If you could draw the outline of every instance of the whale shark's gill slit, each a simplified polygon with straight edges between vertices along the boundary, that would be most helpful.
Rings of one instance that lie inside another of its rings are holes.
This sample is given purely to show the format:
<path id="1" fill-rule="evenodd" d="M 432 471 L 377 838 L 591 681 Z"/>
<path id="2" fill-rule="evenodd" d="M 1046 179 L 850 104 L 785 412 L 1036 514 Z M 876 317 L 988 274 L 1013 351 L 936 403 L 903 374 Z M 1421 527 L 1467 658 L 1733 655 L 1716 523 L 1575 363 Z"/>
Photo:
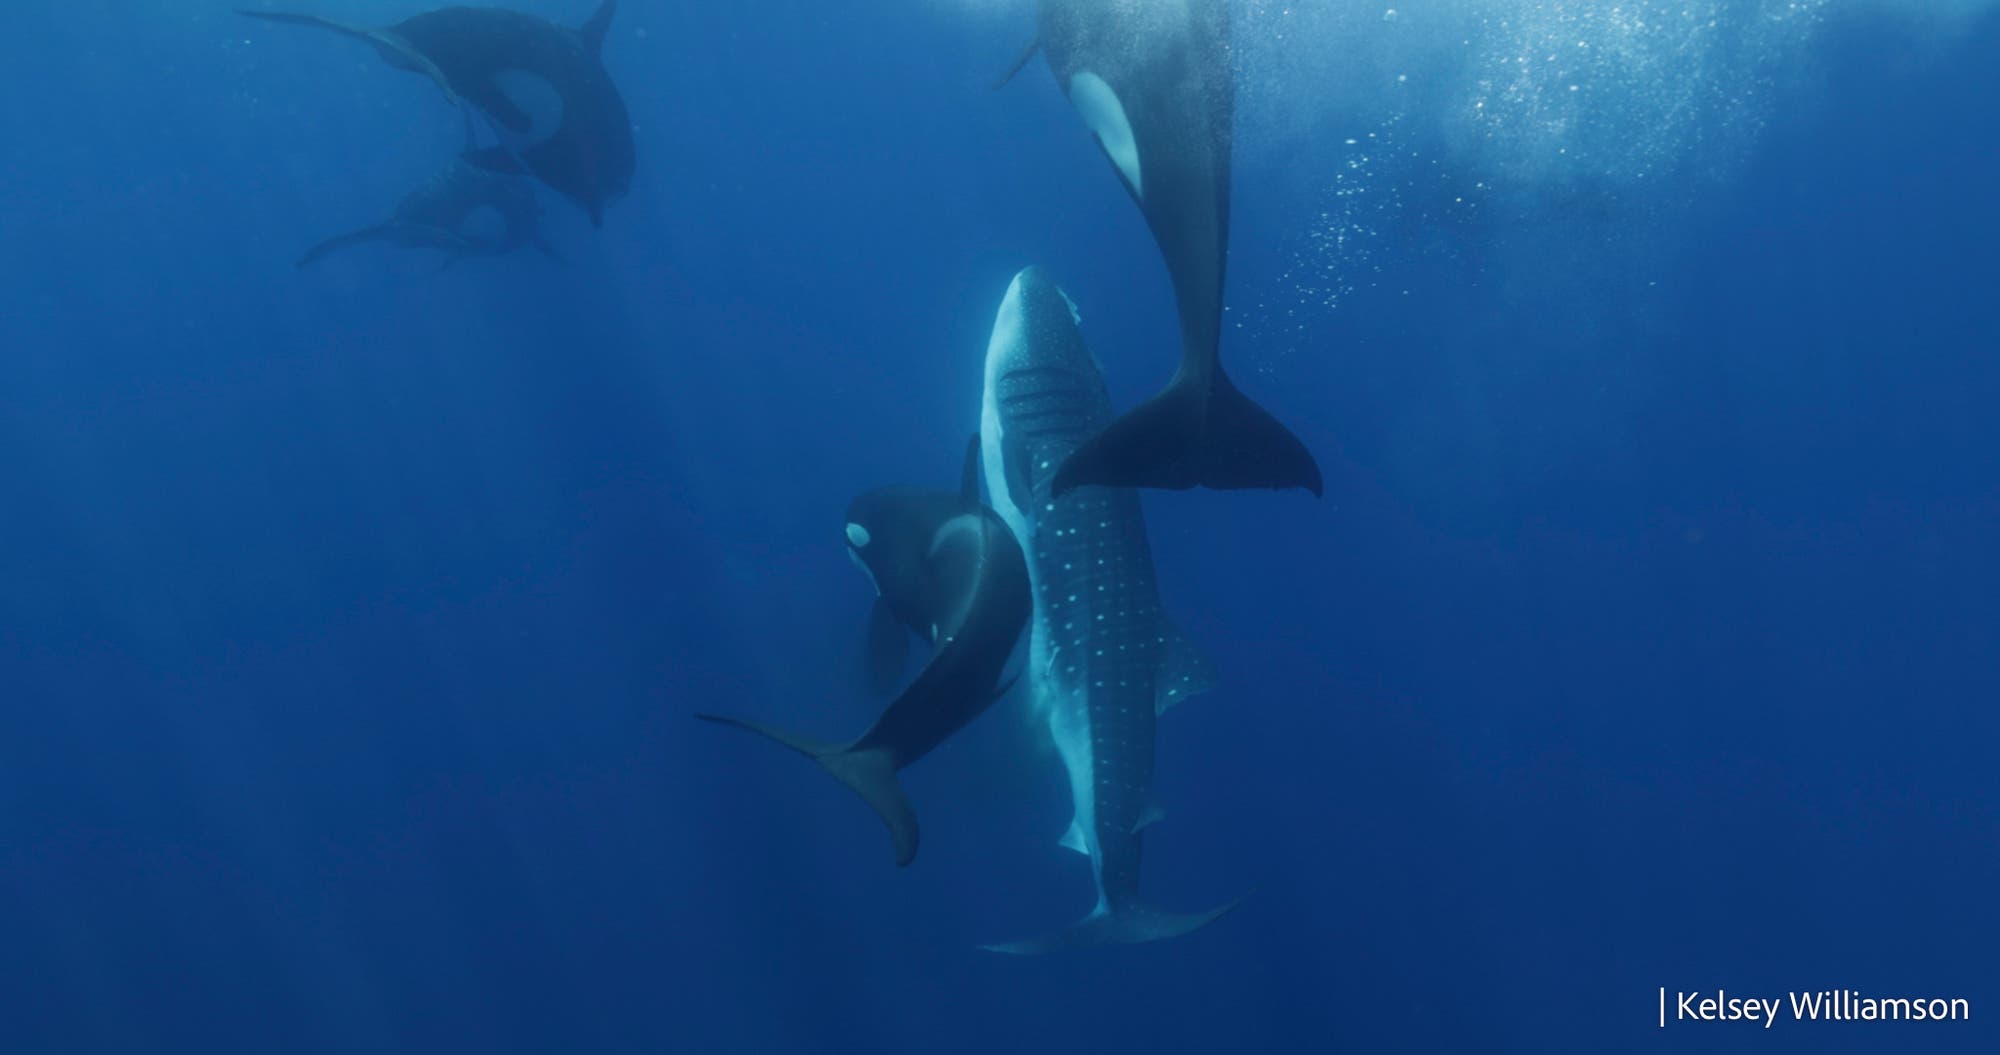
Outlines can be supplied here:
<path id="1" fill-rule="evenodd" d="M 1020 435 L 1025 439 L 1038 439 L 1061 438 L 1073 439 L 1087 434 L 1089 430 L 1078 421 L 1065 424 L 1020 429 Z"/>
<path id="2" fill-rule="evenodd" d="M 1029 425 L 1053 419 L 1081 419 L 1087 416 L 1081 409 L 1073 406 L 1057 406 L 1055 407 L 1019 411 L 1014 414 L 1012 420 L 1016 426 Z"/>
<path id="3" fill-rule="evenodd" d="M 1042 364 L 1016 367 L 1001 374 L 999 380 L 1002 384 L 1037 377 L 1056 377 L 1082 381 L 1082 376 L 1076 371 L 1062 366 Z"/>
<path id="4" fill-rule="evenodd" d="M 1064 401 L 1072 404 L 1087 405 L 1091 403 L 1086 393 L 1077 388 L 1068 387 L 1047 386 L 1010 392 L 1000 398 L 999 402 L 1002 408 L 1010 411 L 1027 404 L 1039 401 Z"/>

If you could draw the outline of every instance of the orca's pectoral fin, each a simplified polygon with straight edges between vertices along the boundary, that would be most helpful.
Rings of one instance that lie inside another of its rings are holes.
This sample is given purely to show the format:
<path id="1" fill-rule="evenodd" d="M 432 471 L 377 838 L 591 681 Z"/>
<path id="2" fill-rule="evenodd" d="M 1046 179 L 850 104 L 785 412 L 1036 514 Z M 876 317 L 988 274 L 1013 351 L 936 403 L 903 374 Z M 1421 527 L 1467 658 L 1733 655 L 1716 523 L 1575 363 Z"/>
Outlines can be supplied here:
<path id="1" fill-rule="evenodd" d="M 984 950 L 1021 955 L 1037 955 L 1110 944 L 1134 944 L 1178 937 L 1203 927 L 1237 907 L 1240 900 L 1203 913 L 1186 914 L 1168 913 L 1141 903 L 1130 904 L 1113 911 L 1094 913 L 1069 928 L 1021 941 L 981 946 Z"/>
<path id="2" fill-rule="evenodd" d="M 830 774 L 861 796 L 883 821 L 890 831 L 898 866 L 908 866 L 917 851 L 919 835 L 916 817 L 896 778 L 895 761 L 889 750 L 881 747 L 856 749 L 795 736 L 758 722 L 706 714 L 696 714 L 702 720 L 742 728 L 762 735 L 811 758 Z"/>
<path id="3" fill-rule="evenodd" d="M 1124 414 L 1071 453 L 1055 474 L 1050 493 L 1057 497 L 1080 485 L 1177 489 L 1204 487 L 1215 489 L 1301 488 L 1321 496 L 1324 487 L 1317 464 L 1302 442 L 1273 417 L 1237 390 L 1217 369 L 1206 385 L 1180 374 L 1166 390 Z"/>
<path id="4" fill-rule="evenodd" d="M 991 90 L 997 91 L 1006 86 L 1025 66 L 1032 59 L 1039 49 L 1040 43 L 1038 37 L 1030 40 L 1014 61 L 991 85 Z"/>

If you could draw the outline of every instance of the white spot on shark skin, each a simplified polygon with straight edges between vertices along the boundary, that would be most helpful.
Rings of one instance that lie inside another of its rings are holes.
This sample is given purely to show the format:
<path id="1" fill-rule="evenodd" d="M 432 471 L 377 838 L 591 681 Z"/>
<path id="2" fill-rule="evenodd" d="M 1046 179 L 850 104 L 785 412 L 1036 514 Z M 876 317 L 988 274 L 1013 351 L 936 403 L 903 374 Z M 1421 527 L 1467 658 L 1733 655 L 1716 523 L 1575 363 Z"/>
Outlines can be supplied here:
<path id="1" fill-rule="evenodd" d="M 562 95 L 548 79 L 540 75 L 519 69 L 506 69 L 495 74 L 492 79 L 495 89 L 529 120 L 529 128 L 524 132 L 502 126 L 504 131 L 517 151 L 547 141 L 562 126 L 565 115 L 565 105 Z"/>
<path id="2" fill-rule="evenodd" d="M 1143 197 L 1143 185 L 1138 150 L 1133 130 L 1123 105 L 1110 85 L 1094 72 L 1082 71 L 1072 76 L 1067 90 L 1070 101 L 1126 181 L 1136 197 Z"/>

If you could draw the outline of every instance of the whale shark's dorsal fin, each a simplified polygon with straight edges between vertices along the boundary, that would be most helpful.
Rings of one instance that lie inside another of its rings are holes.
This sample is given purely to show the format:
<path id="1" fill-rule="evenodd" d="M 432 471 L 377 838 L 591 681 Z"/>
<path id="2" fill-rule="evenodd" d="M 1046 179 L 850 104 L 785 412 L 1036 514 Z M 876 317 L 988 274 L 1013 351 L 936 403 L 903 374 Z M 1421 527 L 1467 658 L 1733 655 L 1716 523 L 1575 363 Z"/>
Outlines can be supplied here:
<path id="1" fill-rule="evenodd" d="M 1212 663 L 1194 647 L 1171 621 L 1162 616 L 1159 629 L 1160 643 L 1160 657 L 1155 679 L 1156 715 L 1163 715 L 1174 705 L 1190 697 L 1210 691 L 1214 687 L 1216 679 Z"/>
<path id="2" fill-rule="evenodd" d="M 981 459 L 981 436 L 978 431 L 971 434 L 962 468 L 960 495 L 968 504 L 977 505 L 980 499 Z"/>
<path id="3" fill-rule="evenodd" d="M 1019 73 L 1038 51 L 1040 46 L 1039 37 L 1031 39 L 1011 65 L 996 79 L 991 88 L 996 91 L 1006 86 Z"/>
<path id="4" fill-rule="evenodd" d="M 611 22 L 616 12 L 617 0 L 605 0 L 578 32 L 588 53 L 594 57 L 601 55 L 604 40 Z"/>

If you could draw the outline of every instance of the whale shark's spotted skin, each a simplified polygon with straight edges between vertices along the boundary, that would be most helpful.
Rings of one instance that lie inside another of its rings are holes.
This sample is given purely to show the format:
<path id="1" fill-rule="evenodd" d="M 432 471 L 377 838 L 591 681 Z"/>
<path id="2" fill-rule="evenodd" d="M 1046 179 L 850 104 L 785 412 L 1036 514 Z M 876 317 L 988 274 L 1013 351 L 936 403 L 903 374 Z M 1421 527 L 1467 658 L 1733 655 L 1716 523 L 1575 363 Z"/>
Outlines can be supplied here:
<path id="1" fill-rule="evenodd" d="M 1076 814 L 1062 844 L 1091 858 L 1098 902 L 1086 923 L 1147 921 L 1146 933 L 1070 935 L 1059 945 L 1162 937 L 1205 923 L 1163 930 L 1161 921 L 1190 922 L 1146 908 L 1137 897 L 1143 830 L 1160 815 L 1151 795 L 1156 717 L 1179 699 L 1207 689 L 1212 679 L 1207 667 L 1162 615 L 1138 493 L 1128 488 L 1082 487 L 1053 499 L 1049 487 L 1063 458 L 1111 418 L 1111 406 L 1101 374 L 1076 329 L 1075 310 L 1056 286 L 1034 268 L 1017 275 L 998 316 L 988 350 L 982 420 L 984 470 L 992 504 L 1025 546 L 1034 601 L 1027 674 L 1037 715 L 1046 725 L 1068 774 Z"/>

